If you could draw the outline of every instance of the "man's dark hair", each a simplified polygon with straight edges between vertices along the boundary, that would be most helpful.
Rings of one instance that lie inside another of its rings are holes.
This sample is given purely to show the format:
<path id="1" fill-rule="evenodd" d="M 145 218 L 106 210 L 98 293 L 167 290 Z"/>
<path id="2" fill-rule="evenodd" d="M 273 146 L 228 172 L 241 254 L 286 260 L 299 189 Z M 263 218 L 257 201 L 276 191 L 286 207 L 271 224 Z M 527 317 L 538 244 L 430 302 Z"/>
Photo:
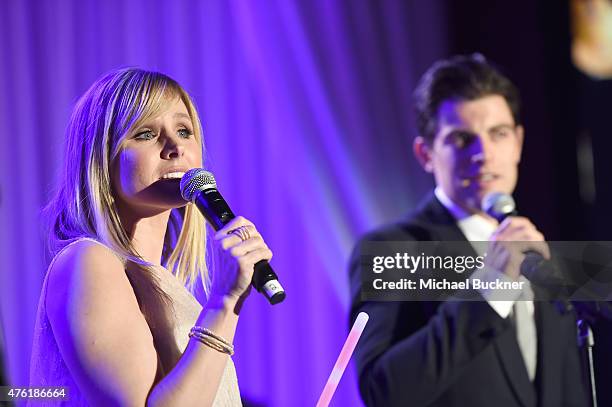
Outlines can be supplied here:
<path id="1" fill-rule="evenodd" d="M 450 100 L 463 100 L 470 101 L 490 95 L 499 95 L 504 97 L 510 109 L 516 125 L 520 124 L 520 100 L 518 90 L 511 81 L 492 65 L 480 54 L 460 55 L 436 62 L 422 77 L 414 93 L 417 122 L 417 128 L 420 134 L 429 143 L 433 141 L 438 129 L 438 110 L 443 101 Z"/>

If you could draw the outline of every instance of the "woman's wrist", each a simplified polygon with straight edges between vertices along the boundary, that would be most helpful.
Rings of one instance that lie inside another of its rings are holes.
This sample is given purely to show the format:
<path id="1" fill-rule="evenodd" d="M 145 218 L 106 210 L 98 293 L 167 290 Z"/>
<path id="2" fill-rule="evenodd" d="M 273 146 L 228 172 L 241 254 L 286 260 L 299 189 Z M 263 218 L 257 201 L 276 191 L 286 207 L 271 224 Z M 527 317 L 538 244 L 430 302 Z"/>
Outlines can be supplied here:
<path id="1" fill-rule="evenodd" d="M 246 298 L 246 295 L 239 296 L 233 295 L 218 295 L 212 294 L 206 304 L 206 308 L 212 310 L 231 312 L 238 315 L 242 307 L 243 303 Z"/>
<path id="2" fill-rule="evenodd" d="M 233 337 L 233 333 L 238 322 L 239 316 L 236 311 L 237 305 L 237 301 L 230 297 L 214 295 L 211 295 L 204 307 L 195 325 L 207 328 L 225 337 Z"/>

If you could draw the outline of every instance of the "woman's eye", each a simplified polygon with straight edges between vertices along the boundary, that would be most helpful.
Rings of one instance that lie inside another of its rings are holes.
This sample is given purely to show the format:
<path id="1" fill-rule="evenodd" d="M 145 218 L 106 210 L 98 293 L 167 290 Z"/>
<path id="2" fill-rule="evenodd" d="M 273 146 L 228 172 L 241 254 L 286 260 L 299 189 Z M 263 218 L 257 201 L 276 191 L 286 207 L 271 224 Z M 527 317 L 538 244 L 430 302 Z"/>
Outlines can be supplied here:
<path id="1" fill-rule="evenodd" d="M 185 138 L 189 138 L 193 134 L 189 129 L 183 128 L 181 129 L 179 129 L 178 132 L 179 136 Z"/>
<path id="2" fill-rule="evenodd" d="M 134 139 L 139 140 L 150 140 L 155 137 L 155 134 L 150 130 L 146 130 L 136 134 L 134 137 Z"/>

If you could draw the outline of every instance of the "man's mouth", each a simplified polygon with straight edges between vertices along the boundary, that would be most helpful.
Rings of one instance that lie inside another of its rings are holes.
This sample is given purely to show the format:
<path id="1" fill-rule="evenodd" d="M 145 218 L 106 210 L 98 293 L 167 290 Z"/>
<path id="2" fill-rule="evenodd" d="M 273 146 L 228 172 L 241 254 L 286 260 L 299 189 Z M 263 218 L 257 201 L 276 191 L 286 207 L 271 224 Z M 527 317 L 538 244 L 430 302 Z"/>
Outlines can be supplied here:
<path id="1" fill-rule="evenodd" d="M 492 173 L 484 173 L 473 176 L 464 177 L 461 181 L 462 185 L 466 187 L 476 183 L 481 184 L 486 184 L 495 181 L 500 177 L 496 174 Z"/>
<path id="2" fill-rule="evenodd" d="M 495 174 L 491 173 L 482 173 L 484 174 L 480 174 L 475 177 L 474 176 L 474 180 L 482 182 L 488 182 L 496 180 L 499 177 Z"/>

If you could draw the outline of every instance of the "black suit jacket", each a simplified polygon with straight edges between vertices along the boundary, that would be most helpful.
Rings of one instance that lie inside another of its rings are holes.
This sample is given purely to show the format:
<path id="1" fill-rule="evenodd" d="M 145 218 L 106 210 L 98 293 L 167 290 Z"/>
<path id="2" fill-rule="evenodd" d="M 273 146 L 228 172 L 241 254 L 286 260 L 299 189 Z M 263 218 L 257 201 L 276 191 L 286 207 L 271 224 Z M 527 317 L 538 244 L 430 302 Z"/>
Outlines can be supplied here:
<path id="1" fill-rule="evenodd" d="M 391 406 L 534 407 L 588 406 L 576 341 L 576 322 L 574 314 L 547 302 L 534 302 L 538 344 L 538 356 L 536 378 L 533 383 L 529 380 L 512 322 L 500 317 L 486 301 L 408 302 L 388 302 L 360 301 L 359 243 L 353 253 L 350 267 L 352 296 L 351 323 L 360 311 L 368 312 L 370 318 L 356 349 L 355 355 L 362 398 L 368 406 Z M 407 220 L 376 231 L 365 236 L 360 242 L 371 241 L 435 240 L 464 242 L 474 252 L 451 215 L 432 194 L 416 213 Z"/>

